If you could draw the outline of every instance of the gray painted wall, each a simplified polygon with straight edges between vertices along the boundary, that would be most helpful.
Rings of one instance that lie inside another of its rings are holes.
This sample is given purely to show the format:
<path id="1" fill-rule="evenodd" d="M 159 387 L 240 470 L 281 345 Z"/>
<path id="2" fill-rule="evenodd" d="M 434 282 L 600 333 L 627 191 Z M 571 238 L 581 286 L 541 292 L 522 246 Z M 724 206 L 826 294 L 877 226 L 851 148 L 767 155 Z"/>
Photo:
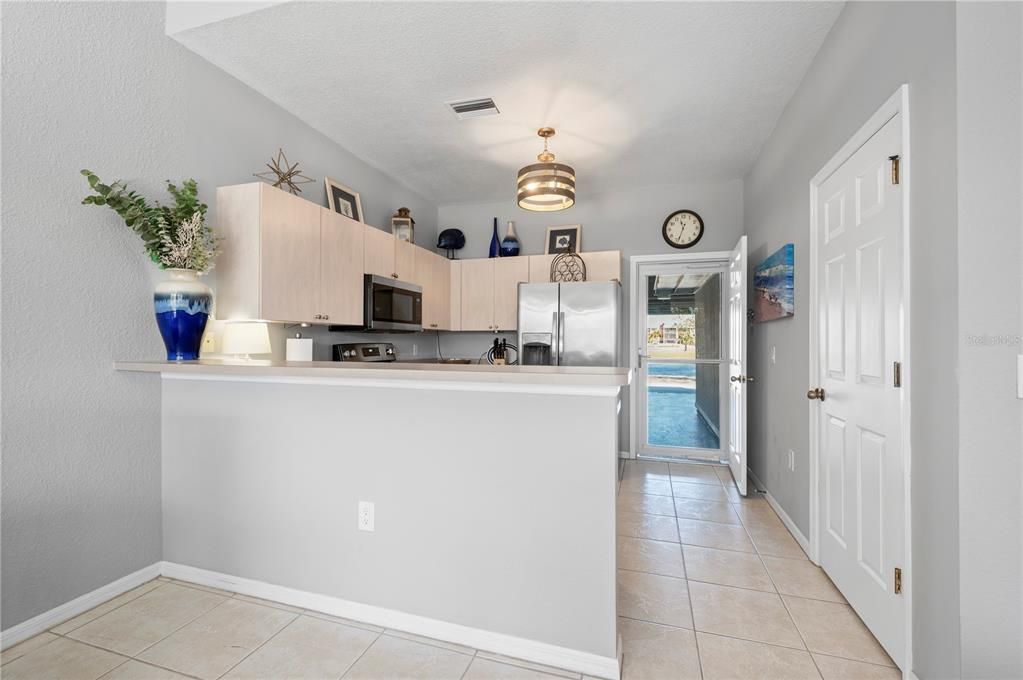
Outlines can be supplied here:
<path id="1" fill-rule="evenodd" d="M 264 384 L 223 381 L 164 380 L 163 489 L 165 560 L 564 647 L 613 659 L 616 655 L 614 497 L 617 479 L 617 452 L 612 444 L 616 395 L 592 396 L 301 384 Z M 357 531 L 358 501 L 375 503 L 375 532 Z"/>
<path id="2" fill-rule="evenodd" d="M 459 254 L 460 258 L 486 257 L 491 237 L 493 217 L 499 217 L 499 235 L 503 237 L 508 220 L 514 221 L 524 255 L 543 254 L 547 226 L 582 224 L 581 251 L 622 250 L 623 315 L 622 344 L 624 361 L 629 350 L 627 331 L 630 301 L 628 260 L 629 256 L 689 252 L 730 251 L 743 233 L 742 180 L 662 185 L 624 189 L 619 192 L 594 194 L 586 192 L 585 168 L 579 167 L 579 191 L 576 205 L 569 209 L 554 213 L 529 212 L 519 208 L 514 201 L 514 177 L 509 178 L 509 201 L 494 203 L 444 205 L 438 208 L 438 229 L 457 227 L 466 234 L 467 245 Z M 666 245 L 661 235 L 662 222 L 670 213 L 683 208 L 694 209 L 705 221 L 705 234 L 697 246 L 684 252 Z M 489 333 L 448 333 L 443 338 L 444 348 L 484 348 Z M 623 403 L 619 435 L 621 450 L 629 450 L 628 398 Z"/>
<path id="3" fill-rule="evenodd" d="M 79 205 L 88 188 L 77 170 L 88 166 L 105 179 L 126 178 L 148 196 L 164 198 L 161 179 L 195 177 L 210 204 L 217 185 L 246 182 L 280 145 L 318 181 L 306 190 L 313 200 L 326 201 L 321 178 L 328 174 L 359 189 L 368 219 L 384 225 L 396 206 L 412 207 L 419 231 L 428 241 L 435 232 L 436 206 L 358 160 L 275 105 L 164 36 L 163 3 L 4 3 L 2 31 L 3 86 L 2 155 L 3 166 L 2 341 L 2 572 L 2 628 L 9 627 L 161 559 L 160 490 L 160 391 L 157 377 L 114 373 L 113 359 L 153 359 L 164 351 L 151 310 L 152 280 L 161 276 L 144 256 L 139 239 L 109 210 Z"/>
<path id="4" fill-rule="evenodd" d="M 914 670 L 920 679 L 955 677 L 959 670 L 959 554 L 957 490 L 957 387 L 955 370 L 957 351 L 956 86 L 956 44 L 954 3 L 848 3 L 745 181 L 745 211 L 752 266 L 788 241 L 795 244 L 796 312 L 792 319 L 756 325 L 750 337 L 750 367 L 758 382 L 749 399 L 750 466 L 804 533 L 809 529 L 808 413 L 805 396 L 808 386 L 808 288 L 809 180 L 902 83 L 910 84 L 913 194 L 911 201 L 914 230 L 911 236 L 912 353 L 914 388 L 912 397 L 913 503 Z M 788 448 L 796 451 L 796 472 L 788 472 L 784 462 Z M 777 365 L 769 364 L 771 347 L 777 347 Z"/>
<path id="5" fill-rule="evenodd" d="M 1019 678 L 1023 676 L 1023 464 L 1023 403 L 1016 398 L 1015 356 L 1023 353 L 1020 340 L 1023 330 L 1023 159 L 1023 5 L 1016 3 L 962 3 L 957 5 L 959 290 L 959 391 L 959 480 L 962 659 L 962 678 Z"/>

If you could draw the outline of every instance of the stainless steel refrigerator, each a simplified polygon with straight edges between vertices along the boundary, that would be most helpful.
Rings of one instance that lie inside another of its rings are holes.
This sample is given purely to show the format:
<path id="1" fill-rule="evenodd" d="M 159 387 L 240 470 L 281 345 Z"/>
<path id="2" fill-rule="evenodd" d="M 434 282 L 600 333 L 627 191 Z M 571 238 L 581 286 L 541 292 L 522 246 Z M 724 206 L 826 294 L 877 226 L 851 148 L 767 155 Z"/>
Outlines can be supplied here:
<path id="1" fill-rule="evenodd" d="M 620 361 L 620 326 L 621 286 L 617 281 L 601 282 L 551 283 L 520 283 L 518 291 L 518 343 L 521 365 L 575 366 L 618 366 Z"/>

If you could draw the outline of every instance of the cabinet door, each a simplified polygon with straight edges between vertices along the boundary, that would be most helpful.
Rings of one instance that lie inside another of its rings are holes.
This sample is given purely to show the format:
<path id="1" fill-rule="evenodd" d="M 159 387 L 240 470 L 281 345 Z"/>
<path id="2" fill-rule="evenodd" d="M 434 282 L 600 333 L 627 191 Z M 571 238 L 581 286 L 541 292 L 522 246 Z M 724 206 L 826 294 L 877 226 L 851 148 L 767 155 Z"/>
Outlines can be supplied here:
<path id="1" fill-rule="evenodd" d="M 395 267 L 394 272 L 399 280 L 408 282 L 412 282 L 416 281 L 416 274 L 415 267 L 416 261 L 415 252 L 417 248 L 412 243 L 402 240 L 392 238 L 395 250 Z"/>
<path id="2" fill-rule="evenodd" d="M 549 282 L 550 267 L 555 255 L 534 255 L 528 257 L 528 274 L 530 283 L 545 283 Z"/>
<path id="3" fill-rule="evenodd" d="M 260 192 L 260 318 L 276 321 L 313 322 L 318 313 L 320 284 L 320 206 L 265 184 Z"/>
<path id="4" fill-rule="evenodd" d="M 415 276 L 414 281 L 423 287 L 422 325 L 424 329 L 437 330 L 450 328 L 451 283 L 448 260 L 422 248 L 413 246 L 415 261 Z"/>
<path id="5" fill-rule="evenodd" d="M 518 297 L 518 283 L 529 281 L 529 263 L 526 258 L 518 257 L 494 259 L 494 330 L 510 331 L 517 329 Z"/>
<path id="6" fill-rule="evenodd" d="M 364 272 L 370 274 L 391 278 L 396 274 L 395 262 L 395 246 L 393 237 L 388 233 L 368 225 L 364 225 Z"/>
<path id="7" fill-rule="evenodd" d="M 461 261 L 461 330 L 466 331 L 492 330 L 494 325 L 494 276 L 496 259 L 472 259 Z"/>
<path id="8" fill-rule="evenodd" d="M 446 330 L 457 331 L 462 330 L 461 312 L 462 298 L 462 276 L 461 261 L 455 260 L 448 260 L 449 269 L 450 293 L 450 315 L 449 324 Z"/>
<path id="9" fill-rule="evenodd" d="M 320 268 L 321 280 L 319 314 L 323 316 L 320 320 L 335 324 L 357 325 L 363 323 L 364 310 L 363 295 L 364 225 L 333 211 L 321 207 L 320 240 Z"/>
<path id="10" fill-rule="evenodd" d="M 581 254 L 586 265 L 588 281 L 600 281 L 621 280 L 621 251 L 616 250 L 612 251 L 598 251 Z"/>

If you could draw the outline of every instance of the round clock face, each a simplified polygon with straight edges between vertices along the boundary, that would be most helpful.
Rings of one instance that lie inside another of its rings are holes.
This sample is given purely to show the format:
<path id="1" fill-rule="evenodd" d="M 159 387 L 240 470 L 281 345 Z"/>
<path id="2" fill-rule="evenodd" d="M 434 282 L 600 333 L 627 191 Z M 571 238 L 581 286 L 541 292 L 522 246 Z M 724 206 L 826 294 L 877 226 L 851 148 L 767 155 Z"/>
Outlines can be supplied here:
<path id="1" fill-rule="evenodd" d="M 690 210 L 679 210 L 668 216 L 664 222 L 662 229 L 662 235 L 667 244 L 675 248 L 689 248 L 696 244 L 704 234 L 704 224 L 702 218 L 696 213 Z"/>

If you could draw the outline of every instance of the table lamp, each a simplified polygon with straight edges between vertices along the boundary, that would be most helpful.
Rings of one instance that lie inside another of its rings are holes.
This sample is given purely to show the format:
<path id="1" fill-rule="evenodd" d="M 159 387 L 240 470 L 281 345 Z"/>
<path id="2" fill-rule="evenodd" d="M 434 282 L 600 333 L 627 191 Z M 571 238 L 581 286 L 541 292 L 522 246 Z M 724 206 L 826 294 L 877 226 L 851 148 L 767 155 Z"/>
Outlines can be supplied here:
<path id="1" fill-rule="evenodd" d="M 222 339 L 222 354 L 232 355 L 242 360 L 250 360 L 252 354 L 268 354 L 272 352 L 267 323 L 261 322 L 228 322 L 224 327 Z"/>

